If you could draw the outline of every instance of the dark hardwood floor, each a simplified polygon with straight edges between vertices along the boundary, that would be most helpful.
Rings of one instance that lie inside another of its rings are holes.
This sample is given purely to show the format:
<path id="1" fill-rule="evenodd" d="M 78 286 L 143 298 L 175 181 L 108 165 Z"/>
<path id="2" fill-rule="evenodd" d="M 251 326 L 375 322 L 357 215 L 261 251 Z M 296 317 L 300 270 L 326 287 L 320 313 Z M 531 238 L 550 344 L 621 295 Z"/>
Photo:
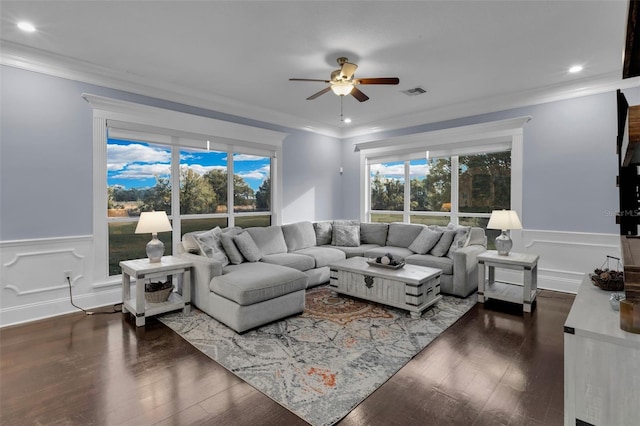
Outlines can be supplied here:
<path id="1" fill-rule="evenodd" d="M 136 328 L 131 318 L 122 314 L 86 316 L 80 313 L 0 329 L 0 424 L 9 425 L 302 425 L 306 423 L 208 358 L 155 319 L 148 319 L 146 327 Z M 563 420 L 563 325 L 575 296 L 543 290 L 532 315 L 523 315 L 520 307 L 500 302 L 479 303 L 341 421 L 339 425 L 561 425 Z"/>

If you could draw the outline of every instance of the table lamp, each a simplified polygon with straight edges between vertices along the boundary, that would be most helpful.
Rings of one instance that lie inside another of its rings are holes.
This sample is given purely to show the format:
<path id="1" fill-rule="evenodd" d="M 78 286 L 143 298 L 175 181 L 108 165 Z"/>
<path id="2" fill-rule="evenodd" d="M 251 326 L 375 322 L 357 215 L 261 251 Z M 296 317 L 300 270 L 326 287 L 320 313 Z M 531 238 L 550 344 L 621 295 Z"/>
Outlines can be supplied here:
<path id="1" fill-rule="evenodd" d="M 148 233 L 152 233 L 152 239 L 146 244 L 146 252 L 150 263 L 155 263 L 160 262 L 164 252 L 164 244 L 157 237 L 157 233 L 171 231 L 172 227 L 165 211 L 153 211 L 151 212 L 142 212 L 139 219 L 135 232 L 137 234 Z"/>
<path id="2" fill-rule="evenodd" d="M 507 230 L 518 229 L 522 229 L 521 223 L 516 212 L 512 210 L 493 210 L 487 226 L 488 229 L 498 229 L 502 231 L 495 241 L 495 245 L 499 255 L 508 256 L 513 244 L 512 240 L 507 233 Z"/>

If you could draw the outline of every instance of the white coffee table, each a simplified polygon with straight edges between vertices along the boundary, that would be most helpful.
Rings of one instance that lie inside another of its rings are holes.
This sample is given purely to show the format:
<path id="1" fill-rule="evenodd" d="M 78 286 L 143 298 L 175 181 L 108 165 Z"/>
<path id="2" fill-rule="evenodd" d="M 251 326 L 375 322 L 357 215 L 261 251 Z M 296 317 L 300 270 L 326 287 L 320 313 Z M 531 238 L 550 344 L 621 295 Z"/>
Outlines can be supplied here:
<path id="1" fill-rule="evenodd" d="M 409 311 L 412 318 L 419 318 L 423 311 L 440 300 L 440 278 L 442 271 L 438 269 L 408 264 L 399 269 L 390 269 L 380 266 L 372 266 L 367 263 L 367 259 L 360 257 L 354 257 L 341 261 L 330 263 L 330 288 L 336 292 L 395 307 Z"/>

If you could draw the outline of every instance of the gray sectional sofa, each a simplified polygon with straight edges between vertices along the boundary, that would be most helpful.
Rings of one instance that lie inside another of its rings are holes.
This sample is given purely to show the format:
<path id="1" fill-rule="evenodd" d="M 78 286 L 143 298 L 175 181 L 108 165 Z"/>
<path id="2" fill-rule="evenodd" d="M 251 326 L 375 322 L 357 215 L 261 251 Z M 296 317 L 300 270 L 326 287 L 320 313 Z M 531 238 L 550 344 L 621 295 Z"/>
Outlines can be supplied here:
<path id="1" fill-rule="evenodd" d="M 352 256 L 377 257 L 389 253 L 395 258 L 413 264 L 442 269 L 441 292 L 465 298 L 477 289 L 476 256 L 486 250 L 486 238 L 483 229 L 470 227 L 429 227 L 422 225 L 398 223 L 362 223 L 358 221 L 326 221 L 322 222 L 300 222 L 281 226 L 215 229 L 184 234 L 178 255 L 194 262 L 192 277 L 192 304 L 239 333 L 303 311 L 305 289 L 329 281 L 329 264 Z"/>

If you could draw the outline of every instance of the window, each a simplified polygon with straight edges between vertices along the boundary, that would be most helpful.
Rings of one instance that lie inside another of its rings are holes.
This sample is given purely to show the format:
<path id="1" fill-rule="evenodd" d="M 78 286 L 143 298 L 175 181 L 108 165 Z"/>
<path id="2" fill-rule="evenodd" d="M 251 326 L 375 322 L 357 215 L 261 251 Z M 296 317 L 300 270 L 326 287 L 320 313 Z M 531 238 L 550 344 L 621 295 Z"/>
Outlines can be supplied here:
<path id="1" fill-rule="evenodd" d="M 510 208 L 510 193 L 511 155 L 509 151 L 496 153 L 483 153 L 460 156 L 408 160 L 401 162 L 370 164 L 371 185 L 370 208 L 372 221 L 403 220 L 406 213 L 411 223 L 447 225 L 450 221 L 458 221 L 463 218 L 468 222 L 475 222 L 479 226 L 485 225 L 493 209 Z M 407 206 L 404 202 L 405 184 L 408 179 L 410 200 Z M 388 213 L 391 211 L 401 211 L 403 215 Z"/>
<path id="2" fill-rule="evenodd" d="M 153 107 L 91 95 L 82 95 L 93 106 L 94 226 L 94 281 L 97 287 L 117 285 L 118 281 L 109 277 L 120 274 L 119 260 L 146 257 L 145 247 L 151 236 L 133 234 L 141 211 L 165 210 L 171 220 L 173 232 L 160 233 L 159 238 L 165 242 L 165 255 L 174 252 L 182 234 L 190 231 L 211 229 L 216 226 L 257 226 L 280 223 L 281 197 L 281 165 L 277 160 L 281 155 L 284 133 Z M 233 174 L 233 185 L 228 177 Z"/>
<path id="3" fill-rule="evenodd" d="M 149 235 L 134 233 L 141 211 L 163 210 L 171 215 L 171 148 L 143 142 L 109 139 L 107 145 L 107 200 L 109 275 L 120 275 L 119 261 L 147 256 L 145 245 L 150 239 Z M 165 245 L 165 254 L 171 254 L 172 240 L 172 233 L 159 233 L 158 237 Z"/>
<path id="4" fill-rule="evenodd" d="M 362 174 L 361 221 L 398 221 L 414 223 L 446 225 L 450 222 L 486 228 L 492 209 L 511 209 L 521 212 L 522 204 L 522 144 L 523 126 L 531 117 L 519 117 L 511 119 L 409 135 L 383 140 L 372 140 L 355 144 L 355 148 L 360 151 Z M 495 238 L 490 229 L 487 233 L 490 242 Z"/>

